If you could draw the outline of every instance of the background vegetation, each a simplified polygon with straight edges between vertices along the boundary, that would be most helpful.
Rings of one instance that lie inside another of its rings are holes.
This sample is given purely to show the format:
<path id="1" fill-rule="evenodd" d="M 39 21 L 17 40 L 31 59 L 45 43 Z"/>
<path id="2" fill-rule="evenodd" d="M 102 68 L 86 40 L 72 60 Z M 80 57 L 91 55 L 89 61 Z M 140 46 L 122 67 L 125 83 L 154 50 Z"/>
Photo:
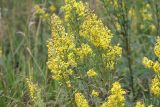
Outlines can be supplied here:
<path id="1" fill-rule="evenodd" d="M 0 0 L 0 107 L 27 107 L 34 106 L 33 102 L 30 97 L 28 91 L 26 84 L 26 79 L 32 74 L 32 81 L 37 84 L 40 89 L 42 94 L 43 104 L 40 102 L 42 106 L 53 107 L 60 107 L 67 106 L 69 102 L 65 101 L 66 100 L 64 90 L 58 82 L 52 79 L 50 70 L 49 71 L 46 63 L 48 59 L 47 45 L 47 41 L 51 36 L 51 32 L 49 24 L 44 18 L 36 14 L 35 5 L 39 5 L 43 10 L 49 14 L 54 13 L 63 18 L 61 6 L 65 4 L 63 0 Z M 126 107 L 134 107 L 136 102 L 139 101 L 143 102 L 147 107 L 150 103 L 154 105 L 153 107 L 160 107 L 160 102 L 157 97 L 153 96 L 150 91 L 150 86 L 151 80 L 155 74 L 151 70 L 147 69 L 143 66 L 142 61 L 143 57 L 146 56 L 151 59 L 155 60 L 159 59 L 153 54 L 153 49 L 155 42 L 156 38 L 160 35 L 160 0 L 83 0 L 83 2 L 88 2 L 89 6 L 93 11 L 103 22 L 111 31 L 113 35 L 112 43 L 115 44 L 119 43 L 123 50 L 122 57 L 118 60 L 116 68 L 114 71 L 114 79 L 120 81 L 123 88 L 127 93 L 126 99 Z"/>

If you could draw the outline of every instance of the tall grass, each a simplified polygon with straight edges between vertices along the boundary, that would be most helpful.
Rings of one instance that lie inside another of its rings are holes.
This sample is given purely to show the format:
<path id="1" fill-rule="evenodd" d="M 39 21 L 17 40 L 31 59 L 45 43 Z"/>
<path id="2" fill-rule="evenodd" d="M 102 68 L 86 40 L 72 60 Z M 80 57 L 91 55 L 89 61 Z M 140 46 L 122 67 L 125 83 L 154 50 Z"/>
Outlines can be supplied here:
<path id="1" fill-rule="evenodd" d="M 1 43 L 3 54 L 1 60 L 1 80 L 0 87 L 1 91 L 0 102 L 0 106 L 4 107 L 7 106 L 16 106 L 14 105 L 20 106 L 29 105 L 29 97 L 26 91 L 25 78 L 29 76 L 29 75 L 33 75 L 33 79 L 38 81 L 41 85 L 40 86 L 43 90 L 45 92 L 49 92 L 49 93 L 45 93 L 46 99 L 47 99 L 54 96 L 54 88 L 53 83 L 54 82 L 50 81 L 50 77 L 46 66 L 47 50 L 46 46 L 46 42 L 49 36 L 49 28 L 45 23 L 41 23 L 43 22 L 41 18 L 36 17 L 34 13 L 34 8 L 33 8 L 35 4 L 36 3 L 31 0 L 24 0 L 20 1 L 16 0 L 10 1 L 6 0 L 2 0 L 0 1 L 1 7 L 1 28 L 2 26 Z M 41 5 L 45 8 L 49 3 L 38 1 L 40 2 L 36 2 Z M 51 95 L 48 96 L 48 95 L 51 91 Z M 50 6 L 53 3 L 51 2 Z M 45 91 L 48 90 L 50 91 Z"/>

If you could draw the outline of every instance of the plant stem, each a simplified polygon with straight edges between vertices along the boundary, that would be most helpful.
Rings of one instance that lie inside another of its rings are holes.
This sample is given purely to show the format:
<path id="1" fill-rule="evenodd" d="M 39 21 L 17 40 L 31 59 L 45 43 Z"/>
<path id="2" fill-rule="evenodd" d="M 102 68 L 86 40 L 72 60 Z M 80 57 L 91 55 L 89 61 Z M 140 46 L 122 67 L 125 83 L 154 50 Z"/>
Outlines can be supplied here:
<path id="1" fill-rule="evenodd" d="M 129 22 L 127 16 L 127 10 L 125 2 L 123 6 L 123 3 L 121 3 L 125 1 L 120 0 L 120 4 L 119 2 L 120 6 L 121 9 L 122 13 L 122 15 L 121 13 L 122 17 L 123 23 L 121 23 L 122 29 L 123 29 L 122 34 L 123 35 L 125 44 L 125 48 L 124 48 L 126 52 L 126 55 L 128 63 L 128 67 L 130 74 L 130 79 L 131 83 L 130 81 L 131 90 L 134 97 L 135 96 L 134 87 L 134 80 L 133 73 L 132 64 L 131 53 L 131 49 L 129 39 L 129 31 L 128 33 L 129 29 Z"/>

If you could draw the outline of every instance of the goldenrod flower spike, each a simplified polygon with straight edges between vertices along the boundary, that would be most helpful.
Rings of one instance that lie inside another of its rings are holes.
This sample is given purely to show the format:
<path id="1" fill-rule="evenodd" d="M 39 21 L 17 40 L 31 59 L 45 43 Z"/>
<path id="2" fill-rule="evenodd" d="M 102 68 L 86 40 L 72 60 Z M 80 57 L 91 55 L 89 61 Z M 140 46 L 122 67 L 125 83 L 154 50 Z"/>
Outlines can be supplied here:
<path id="1" fill-rule="evenodd" d="M 160 58 L 160 37 L 158 37 L 156 43 L 155 47 L 154 48 L 154 52 L 157 57 Z"/>
<path id="2" fill-rule="evenodd" d="M 126 93 L 122 88 L 119 82 L 115 82 L 114 84 L 113 82 L 113 85 L 110 91 L 110 96 L 108 97 L 108 101 L 103 103 L 101 106 L 102 107 L 124 107 L 125 105 L 125 100 L 124 96 Z"/>
<path id="3" fill-rule="evenodd" d="M 97 73 L 93 70 L 95 69 L 89 69 L 91 70 L 87 71 L 87 76 L 89 77 L 93 77 L 97 76 Z"/>
<path id="4" fill-rule="evenodd" d="M 67 81 L 66 84 L 69 89 L 71 86 L 71 82 L 69 81 Z"/>
<path id="5" fill-rule="evenodd" d="M 98 19 L 98 18 L 95 14 L 91 13 L 89 14 L 87 15 L 89 16 L 86 16 L 83 23 L 81 27 L 80 34 L 82 37 L 89 38 L 90 42 L 91 42 L 97 47 L 107 49 L 109 47 L 111 40 L 112 36 L 111 31 L 106 28 L 100 19 Z"/>
<path id="6" fill-rule="evenodd" d="M 160 65 L 159 61 L 152 62 L 154 61 L 150 60 L 146 57 L 144 57 L 143 60 L 143 64 L 148 68 L 153 69 L 156 74 L 156 76 L 152 79 L 151 86 L 151 93 L 156 96 L 159 97 L 160 97 L 160 78 L 159 80 L 160 72 Z M 156 44 L 154 48 L 154 52 L 159 59 L 160 57 L 160 39 L 158 36 Z M 150 106 L 152 107 L 152 105 Z"/>
<path id="7" fill-rule="evenodd" d="M 51 17 L 51 34 L 52 32 L 51 36 L 54 37 L 58 37 L 64 35 L 65 35 L 65 29 L 61 20 L 56 14 L 53 14 Z"/>
<path id="8" fill-rule="evenodd" d="M 154 107 L 152 104 L 147 107 Z"/>
<path id="9" fill-rule="evenodd" d="M 40 5 L 35 5 L 34 7 L 36 15 L 40 16 L 42 19 L 47 20 L 49 19 L 49 14 L 45 12 L 46 11 L 39 6 Z"/>
<path id="10" fill-rule="evenodd" d="M 156 75 L 156 77 L 152 79 L 151 86 L 151 91 L 153 94 L 154 95 L 160 97 L 160 81 L 158 77 Z"/>
<path id="11" fill-rule="evenodd" d="M 142 15 L 143 20 L 146 21 L 148 20 L 151 21 L 153 20 L 153 16 L 151 12 L 149 11 L 151 11 L 151 7 L 150 4 L 146 4 L 140 11 Z"/>
<path id="12" fill-rule="evenodd" d="M 145 106 L 143 102 L 139 101 L 137 101 L 135 105 L 135 107 L 153 107 L 153 105 L 151 104 L 147 106 Z"/>
<path id="13" fill-rule="evenodd" d="M 148 68 L 152 68 L 154 63 L 151 59 L 150 61 L 147 57 L 144 57 L 142 62 L 144 66 Z"/>
<path id="14" fill-rule="evenodd" d="M 39 5 L 35 5 L 34 8 L 36 12 L 36 14 L 44 16 L 42 15 L 45 15 L 45 11 L 41 8 L 40 7 Z"/>
<path id="15" fill-rule="evenodd" d="M 30 97 L 34 103 L 38 98 L 37 97 L 37 96 L 39 92 L 38 91 L 38 87 L 36 83 L 35 85 L 32 81 L 32 77 L 28 78 L 26 78 L 27 87 L 29 92 Z"/>
<path id="16" fill-rule="evenodd" d="M 160 63 L 158 61 L 154 62 L 151 60 L 150 60 L 146 57 L 144 57 L 142 62 L 144 66 L 150 69 L 152 69 L 156 72 L 154 73 L 160 73 Z"/>
<path id="17" fill-rule="evenodd" d="M 91 47 L 87 44 L 82 43 L 80 48 L 77 48 L 76 51 L 77 55 L 81 57 L 79 58 L 82 59 L 87 56 L 87 55 L 92 53 L 92 51 Z"/>
<path id="18" fill-rule="evenodd" d="M 153 70 L 157 73 L 160 73 L 160 63 L 157 61 L 156 61 L 153 66 Z"/>
<path id="19" fill-rule="evenodd" d="M 139 101 L 137 101 L 135 107 L 145 107 L 143 103 Z"/>
<path id="20" fill-rule="evenodd" d="M 98 97 L 99 96 L 99 92 L 95 90 L 92 90 L 92 96 Z"/>
<path id="21" fill-rule="evenodd" d="M 50 69 L 53 74 L 53 79 L 57 80 L 61 80 L 63 77 L 63 79 L 68 78 L 68 76 L 73 74 L 73 70 L 69 68 L 72 66 L 76 66 L 78 64 L 75 61 L 75 57 L 73 52 L 75 49 L 74 39 L 73 35 L 69 35 L 69 34 L 65 32 L 65 28 L 63 27 L 61 19 L 56 15 L 54 13 L 51 18 L 51 23 L 52 37 L 48 42 L 48 46 L 47 44 L 48 50 L 48 60 L 47 65 L 48 63 L 48 68 Z"/>
<path id="22" fill-rule="evenodd" d="M 56 11 L 56 7 L 53 5 L 52 5 L 49 7 L 50 11 L 54 13 Z"/>
<path id="23" fill-rule="evenodd" d="M 78 107 L 89 107 L 89 105 L 87 101 L 84 96 L 80 93 L 75 93 L 75 102 L 77 106 Z"/>
<path id="24" fill-rule="evenodd" d="M 66 22 L 71 21 L 73 21 L 73 18 L 75 18 L 75 15 L 74 17 L 73 12 L 77 15 L 77 19 L 78 19 L 84 16 L 85 14 L 85 7 L 81 1 L 80 2 L 76 2 L 76 0 L 65 0 L 65 4 L 66 2 L 65 6 L 62 7 L 63 11 L 64 9 L 65 15 L 65 20 Z"/>

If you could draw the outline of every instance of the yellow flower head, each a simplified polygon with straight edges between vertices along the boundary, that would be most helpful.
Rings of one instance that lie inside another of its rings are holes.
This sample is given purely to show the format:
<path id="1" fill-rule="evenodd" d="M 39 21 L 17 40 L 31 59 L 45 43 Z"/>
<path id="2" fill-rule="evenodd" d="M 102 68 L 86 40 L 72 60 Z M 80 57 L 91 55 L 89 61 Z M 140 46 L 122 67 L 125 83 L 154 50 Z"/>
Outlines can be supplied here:
<path id="1" fill-rule="evenodd" d="M 65 0 L 65 3 L 68 4 L 73 4 L 77 1 L 75 0 Z"/>
<path id="2" fill-rule="evenodd" d="M 154 24 L 150 24 L 149 29 L 151 29 L 152 32 L 155 32 L 156 30 L 156 26 Z"/>
<path id="3" fill-rule="evenodd" d="M 154 52 L 156 56 L 160 58 L 160 37 L 158 37 L 157 40 L 156 44 L 154 48 Z"/>
<path id="4" fill-rule="evenodd" d="M 99 96 L 99 92 L 98 92 L 94 90 L 92 90 L 92 96 L 98 97 Z"/>
<path id="5" fill-rule="evenodd" d="M 108 107 L 107 104 L 107 102 L 106 102 L 102 103 L 103 104 L 99 107 Z"/>
<path id="6" fill-rule="evenodd" d="M 137 102 L 136 103 L 135 107 L 145 107 L 143 103 L 139 101 Z"/>
<path id="7" fill-rule="evenodd" d="M 61 20 L 56 14 L 53 14 L 51 17 L 51 31 L 52 35 L 51 33 L 52 37 L 56 37 L 60 36 L 65 35 L 65 29 Z"/>
<path id="8" fill-rule="evenodd" d="M 158 61 L 154 62 L 151 60 L 150 60 L 146 57 L 144 57 L 142 63 L 143 61 L 144 66 L 148 68 L 152 69 L 157 73 L 159 73 L 160 71 L 160 63 Z"/>
<path id="9" fill-rule="evenodd" d="M 97 76 L 97 74 L 93 69 L 89 69 L 91 70 L 87 71 L 87 76 L 89 77 L 93 77 Z"/>
<path id="10" fill-rule="evenodd" d="M 106 67 L 111 70 L 114 69 L 116 63 L 115 63 L 118 57 L 119 58 L 121 56 L 122 52 L 122 48 L 117 45 L 118 46 L 113 46 L 109 47 L 109 51 L 105 52 L 107 53 L 102 54 L 102 56 L 105 63 L 106 61 Z"/>
<path id="11" fill-rule="evenodd" d="M 147 106 L 149 107 L 153 107 L 152 103 L 151 105 Z"/>
<path id="12" fill-rule="evenodd" d="M 125 103 L 124 93 L 125 94 L 126 93 L 122 88 L 119 82 L 115 82 L 112 87 L 110 91 L 110 96 L 108 97 L 108 101 L 103 103 L 101 106 L 102 107 L 124 107 Z"/>
<path id="13" fill-rule="evenodd" d="M 109 46 L 111 41 L 112 35 L 110 30 L 108 30 L 108 27 L 107 29 L 99 18 L 98 20 L 98 18 L 95 14 L 91 13 L 89 14 L 87 15 L 89 16 L 86 16 L 84 21 L 81 27 L 80 33 L 80 37 L 81 36 L 85 38 L 88 38 L 90 42 L 94 44 L 95 46 L 100 48 L 107 49 Z"/>
<path id="14" fill-rule="evenodd" d="M 160 97 L 160 81 L 158 77 L 154 77 L 156 78 L 152 79 L 151 88 L 151 92 L 156 96 Z"/>
<path id="15" fill-rule="evenodd" d="M 139 101 L 137 101 L 135 107 L 145 107 L 145 104 L 144 106 L 143 102 Z M 153 105 L 148 105 L 150 106 L 146 106 L 148 107 L 153 107 Z"/>
<path id="16" fill-rule="evenodd" d="M 44 15 L 45 13 L 45 12 L 42 8 L 41 9 L 39 5 L 35 5 L 34 8 L 37 14 L 40 15 Z"/>
<path id="17" fill-rule="evenodd" d="M 38 98 L 37 97 L 38 93 L 40 93 L 38 89 L 38 85 L 33 83 L 32 81 L 32 77 L 28 78 L 26 78 L 27 87 L 29 92 L 30 97 L 34 103 Z"/>
<path id="18" fill-rule="evenodd" d="M 89 105 L 87 101 L 84 96 L 80 93 L 75 93 L 75 102 L 77 106 L 78 107 L 89 107 Z"/>
<path id="19" fill-rule="evenodd" d="M 147 57 L 144 57 L 142 62 L 144 66 L 148 68 L 152 68 L 154 63 L 151 59 L 150 61 Z"/>
<path id="20" fill-rule="evenodd" d="M 153 65 L 153 69 L 156 73 L 160 73 L 160 64 L 157 60 Z"/>
<path id="21" fill-rule="evenodd" d="M 59 74 L 56 74 L 52 76 L 52 79 L 57 80 L 61 80 L 62 78 L 63 77 Z M 54 73 L 54 72 L 53 71 L 53 73 Z"/>
<path id="22" fill-rule="evenodd" d="M 51 12 L 55 12 L 56 11 L 56 7 L 53 5 L 52 4 L 49 8 Z"/>
<path id="23" fill-rule="evenodd" d="M 81 56 L 80 57 L 80 59 L 82 59 L 87 56 L 87 55 L 92 53 L 92 51 L 91 47 L 87 44 L 82 43 L 80 48 L 77 48 L 76 51 L 77 55 Z"/>
<path id="24" fill-rule="evenodd" d="M 118 46 L 114 46 L 109 48 L 109 52 L 107 52 L 102 56 L 107 59 L 114 60 L 118 57 L 120 57 L 122 53 L 122 48 L 117 45 Z"/>
<path id="25" fill-rule="evenodd" d="M 151 8 L 150 4 L 146 4 L 140 11 L 142 15 L 142 17 L 144 21 L 148 20 L 152 20 L 153 19 L 152 16 Z"/>
<path id="26" fill-rule="evenodd" d="M 69 65 L 70 65 L 74 67 L 78 66 L 77 65 L 77 63 L 75 59 L 76 59 L 74 53 L 72 52 L 68 54 L 68 59 L 69 63 L 68 61 Z"/>
<path id="27" fill-rule="evenodd" d="M 71 83 L 72 82 L 68 81 L 66 83 L 68 88 L 69 87 L 70 88 L 71 87 Z"/>
<path id="28" fill-rule="evenodd" d="M 73 21 L 73 20 L 77 14 L 78 18 L 83 17 L 85 14 L 85 7 L 82 2 L 76 2 L 76 0 L 65 0 L 65 4 L 66 2 L 65 6 L 62 7 L 63 11 L 64 9 L 65 17 L 65 21 L 69 22 L 67 21 Z"/>
<path id="29" fill-rule="evenodd" d="M 45 9 L 42 9 L 39 5 L 35 5 L 34 7 L 36 14 L 37 15 L 41 17 L 42 19 L 46 19 L 45 20 L 49 18 L 48 12 L 47 14 L 44 10 Z"/>

